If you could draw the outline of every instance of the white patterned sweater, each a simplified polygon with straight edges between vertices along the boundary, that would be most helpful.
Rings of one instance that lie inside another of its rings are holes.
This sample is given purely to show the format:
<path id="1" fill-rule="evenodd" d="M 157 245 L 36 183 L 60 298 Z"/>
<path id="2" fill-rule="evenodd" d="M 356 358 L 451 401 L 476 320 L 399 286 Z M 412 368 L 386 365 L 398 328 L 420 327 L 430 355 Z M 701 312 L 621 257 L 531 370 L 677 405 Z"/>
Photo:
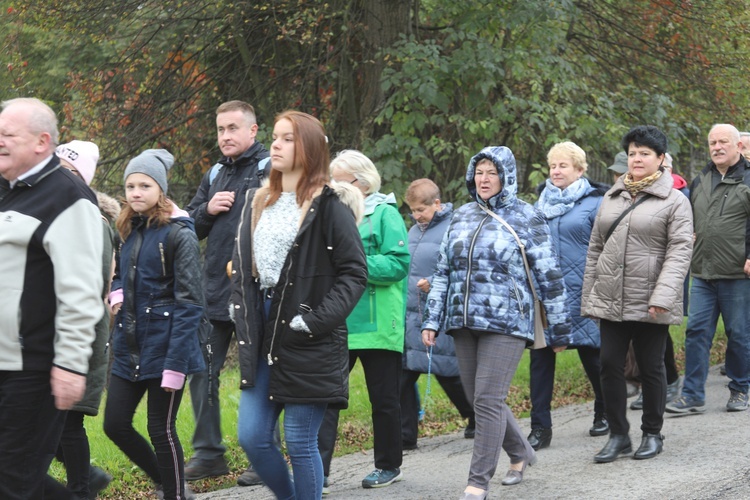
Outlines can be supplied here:
<path id="1" fill-rule="evenodd" d="M 297 205 L 296 194 L 292 192 L 282 192 L 280 198 L 272 205 L 264 209 L 257 224 L 253 238 L 253 248 L 254 258 L 259 276 L 261 289 L 273 288 L 277 284 L 284 263 L 298 231 L 301 214 L 301 208 Z"/>

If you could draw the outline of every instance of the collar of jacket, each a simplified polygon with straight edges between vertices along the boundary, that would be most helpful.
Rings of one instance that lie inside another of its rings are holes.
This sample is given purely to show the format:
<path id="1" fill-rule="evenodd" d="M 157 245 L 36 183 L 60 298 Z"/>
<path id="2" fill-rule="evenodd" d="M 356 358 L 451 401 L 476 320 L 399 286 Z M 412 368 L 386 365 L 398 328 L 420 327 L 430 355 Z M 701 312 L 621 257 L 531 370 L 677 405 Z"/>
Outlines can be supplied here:
<path id="1" fill-rule="evenodd" d="M 441 203 L 441 210 L 433 215 L 432 220 L 428 223 L 427 228 L 428 229 L 451 217 L 453 212 L 453 204 L 449 202 Z M 417 224 L 416 220 L 410 212 L 408 215 L 413 224 Z"/>
<path id="2" fill-rule="evenodd" d="M 234 161 L 231 158 L 224 156 L 217 162 L 227 167 L 235 167 L 240 168 L 252 163 L 253 160 L 257 158 L 259 160 L 263 158 L 262 153 L 266 153 L 267 151 L 262 143 L 255 141 L 253 145 L 244 152 Z"/>
<path id="3" fill-rule="evenodd" d="M 428 225 L 428 229 L 429 228 L 438 224 L 444 220 L 449 219 L 452 215 L 453 211 L 453 207 L 452 203 L 441 203 L 441 209 L 439 212 L 435 213 L 432 219 Z"/>
<path id="4" fill-rule="evenodd" d="M 729 168 L 724 176 L 723 175 L 722 183 L 730 183 L 735 184 L 743 182 L 744 175 L 750 168 L 750 164 L 746 158 L 741 154 L 739 161 Z M 703 172 L 706 173 L 714 170 L 718 172 L 718 170 L 714 163 L 710 162 L 704 169 Z"/>
<path id="5" fill-rule="evenodd" d="M 251 215 L 250 238 L 252 238 L 263 211 L 266 207 L 265 203 L 270 193 L 268 182 L 264 182 L 263 186 L 257 189 L 251 203 Z M 300 209 L 300 218 L 298 222 L 298 229 L 300 229 L 306 214 L 313 202 L 325 189 L 330 189 L 326 186 L 323 188 L 316 190 L 312 198 L 304 202 Z M 254 258 L 252 258 L 251 270 L 253 277 L 258 278 L 259 276 Z"/>
<path id="6" fill-rule="evenodd" d="M 32 187 L 56 170 L 60 168 L 59 158 L 53 154 L 51 159 L 43 168 L 40 172 L 24 179 L 18 181 L 15 187 Z"/>

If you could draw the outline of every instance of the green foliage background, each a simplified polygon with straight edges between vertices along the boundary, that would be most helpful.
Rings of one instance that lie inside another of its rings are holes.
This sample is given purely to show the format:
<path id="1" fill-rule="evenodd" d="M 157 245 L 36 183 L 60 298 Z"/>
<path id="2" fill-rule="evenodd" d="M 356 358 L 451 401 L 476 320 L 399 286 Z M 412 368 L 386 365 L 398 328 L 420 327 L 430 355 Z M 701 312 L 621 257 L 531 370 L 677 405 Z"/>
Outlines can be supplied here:
<path id="1" fill-rule="evenodd" d="M 711 123 L 728 122 L 747 127 L 748 14 L 741 0 L 636 0 L 624 3 L 611 0 L 469 0 L 459 3 L 442 0 L 219 1 L 51 0 L 0 0 L 0 97 L 37 96 L 59 112 L 63 140 L 85 139 L 97 141 L 103 153 L 94 187 L 119 194 L 122 170 L 127 160 L 146 147 L 166 147 L 179 159 L 171 178 L 172 198 L 186 204 L 203 174 L 218 157 L 213 120 L 215 107 L 223 101 L 242 98 L 256 106 L 261 127 L 259 139 L 267 143 L 274 114 L 292 107 L 318 116 L 328 128 L 332 151 L 357 147 L 373 158 L 383 174 L 385 189 L 400 195 L 414 178 L 431 177 L 444 189 L 444 200 L 465 201 L 463 175 L 470 156 L 486 145 L 508 145 L 514 152 L 521 171 L 521 189 L 529 196 L 546 175 L 546 152 L 556 141 L 573 140 L 588 152 L 591 178 L 608 182 L 606 168 L 619 148 L 619 139 L 634 124 L 654 124 L 667 132 L 678 171 L 688 178 L 705 163 L 705 136 Z"/>

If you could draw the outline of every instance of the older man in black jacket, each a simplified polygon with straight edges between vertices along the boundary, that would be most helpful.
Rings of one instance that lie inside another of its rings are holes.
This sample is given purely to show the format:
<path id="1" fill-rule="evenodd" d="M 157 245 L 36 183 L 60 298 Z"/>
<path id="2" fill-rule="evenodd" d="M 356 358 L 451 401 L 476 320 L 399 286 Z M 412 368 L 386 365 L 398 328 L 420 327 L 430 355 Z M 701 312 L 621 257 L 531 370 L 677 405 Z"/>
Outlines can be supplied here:
<path id="1" fill-rule="evenodd" d="M 96 324 L 103 315 L 101 262 L 103 241 L 101 220 L 94 193 L 61 165 L 54 153 L 58 135 L 55 113 L 38 99 L 22 98 L 4 102 L 0 114 L 0 273 L 0 426 L 0 499 L 43 499 L 45 474 L 58 445 L 66 413 L 84 394 Z"/>

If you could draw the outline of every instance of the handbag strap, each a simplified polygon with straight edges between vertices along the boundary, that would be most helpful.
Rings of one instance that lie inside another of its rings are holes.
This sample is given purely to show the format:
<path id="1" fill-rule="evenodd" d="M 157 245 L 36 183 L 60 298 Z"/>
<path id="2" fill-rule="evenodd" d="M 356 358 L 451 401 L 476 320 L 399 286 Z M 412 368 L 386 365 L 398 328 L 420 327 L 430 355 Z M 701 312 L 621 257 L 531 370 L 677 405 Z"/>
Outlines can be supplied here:
<path id="1" fill-rule="evenodd" d="M 503 219 L 495 213 L 479 203 L 480 208 L 504 226 L 512 235 L 515 239 L 520 249 L 526 273 L 534 301 L 539 300 L 536 291 L 530 270 L 525 250 L 525 246 L 512 227 Z"/>
<path id="2" fill-rule="evenodd" d="M 607 232 L 605 236 L 604 240 L 605 244 L 609 238 L 612 234 L 619 223 L 623 220 L 625 216 L 637 206 L 645 201 L 652 196 L 648 193 L 644 193 L 643 197 L 632 204 L 624 211 L 620 215 L 611 226 Z"/>

